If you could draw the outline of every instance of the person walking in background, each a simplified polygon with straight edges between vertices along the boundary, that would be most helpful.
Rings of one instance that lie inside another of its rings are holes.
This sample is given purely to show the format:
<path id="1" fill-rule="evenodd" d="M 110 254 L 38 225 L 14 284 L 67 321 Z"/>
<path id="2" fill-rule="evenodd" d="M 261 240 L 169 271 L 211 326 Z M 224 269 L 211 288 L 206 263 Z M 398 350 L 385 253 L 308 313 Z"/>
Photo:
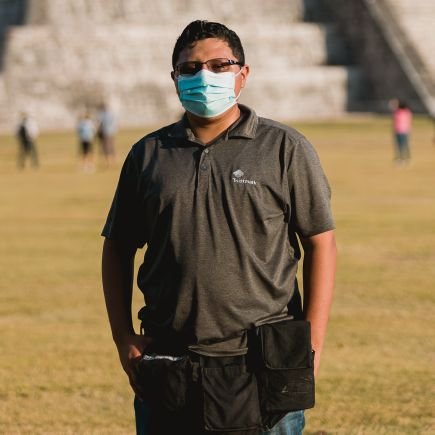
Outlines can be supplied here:
<path id="1" fill-rule="evenodd" d="M 84 172 L 88 172 L 92 173 L 95 172 L 95 167 L 93 155 L 93 143 L 96 133 L 96 129 L 95 124 L 92 119 L 89 112 L 87 110 L 79 120 L 77 127 L 77 133 L 79 138 L 81 159 L 82 159 L 82 169 Z"/>
<path id="2" fill-rule="evenodd" d="M 102 275 L 104 294 L 112 334 L 121 362 L 134 392 L 137 434 L 164 435 L 184 432 L 193 435 L 213 433 L 301 435 L 304 425 L 304 410 L 314 406 L 314 377 L 318 372 L 333 292 L 336 255 L 334 224 L 330 204 L 330 188 L 315 149 L 302 134 L 283 124 L 257 116 L 254 110 L 237 102 L 250 73 L 239 36 L 223 24 L 198 20 L 189 24 L 176 41 L 172 56 L 172 78 L 185 113 L 182 119 L 145 136 L 132 147 L 123 165 L 115 195 L 103 230 Z M 146 245 L 146 251 L 136 279 L 146 302 L 139 312 L 141 335 L 135 331 L 132 318 L 133 267 L 136 251 Z M 296 277 L 302 248 L 304 252 L 303 269 L 303 304 Z"/>
<path id="3" fill-rule="evenodd" d="M 23 112 L 17 128 L 16 134 L 19 146 L 17 161 L 17 165 L 19 169 L 24 169 L 27 159 L 29 159 L 34 168 L 39 168 L 39 161 L 36 140 L 39 135 L 39 129 L 36 121 L 25 112 Z"/>
<path id="4" fill-rule="evenodd" d="M 400 165 L 409 163 L 411 157 L 409 140 L 412 126 L 412 113 L 406 102 L 400 99 L 393 99 L 390 103 L 392 111 L 394 136 L 395 152 L 394 158 L 396 163 Z"/>
<path id="5" fill-rule="evenodd" d="M 98 138 L 100 142 L 101 151 L 104 157 L 106 162 L 110 166 L 114 164 L 116 159 L 115 146 L 115 136 L 117 129 L 117 125 L 115 116 L 113 112 L 109 110 L 106 103 L 101 104 L 98 116 L 98 128 L 97 132 Z"/>

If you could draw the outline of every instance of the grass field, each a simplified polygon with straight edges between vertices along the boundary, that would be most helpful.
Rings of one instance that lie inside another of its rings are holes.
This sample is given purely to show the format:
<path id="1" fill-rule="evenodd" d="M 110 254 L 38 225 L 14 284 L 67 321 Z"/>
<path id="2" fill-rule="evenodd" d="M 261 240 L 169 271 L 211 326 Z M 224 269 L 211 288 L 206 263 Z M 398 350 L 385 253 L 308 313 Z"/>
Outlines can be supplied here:
<path id="1" fill-rule="evenodd" d="M 295 125 L 316 145 L 332 187 L 339 253 L 336 289 L 329 330 L 317 387 L 317 405 L 307 412 L 306 434 L 435 434 L 435 147 L 432 142 L 433 126 L 426 118 L 416 118 L 412 140 L 412 161 L 409 167 L 397 167 L 393 164 L 389 118 L 349 118 L 340 122 L 300 123 Z M 118 166 L 108 169 L 100 163 L 95 174 L 87 174 L 79 171 L 76 140 L 72 132 L 43 134 L 39 141 L 41 169 L 18 172 L 15 166 L 16 145 L 13 137 L 0 135 L 0 434 L 134 434 L 134 422 L 131 393 L 125 376 L 120 368 L 110 334 L 104 306 L 100 278 L 101 229 L 117 182 L 120 164 L 129 148 L 145 131 L 121 131 L 117 138 Z M 134 302 L 136 310 L 142 304 L 137 290 Z"/>

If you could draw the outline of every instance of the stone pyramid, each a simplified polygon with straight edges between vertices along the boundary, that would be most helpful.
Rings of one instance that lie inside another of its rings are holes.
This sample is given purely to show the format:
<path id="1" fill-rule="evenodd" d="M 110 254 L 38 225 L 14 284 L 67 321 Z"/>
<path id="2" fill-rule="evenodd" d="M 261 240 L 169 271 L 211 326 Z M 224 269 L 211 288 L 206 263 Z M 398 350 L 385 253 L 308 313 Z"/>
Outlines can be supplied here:
<path id="1" fill-rule="evenodd" d="M 239 101 L 253 107 L 259 115 L 284 121 L 306 118 L 332 117 L 344 114 L 361 93 L 361 74 L 358 68 L 344 65 L 347 61 L 346 49 L 332 25 L 304 22 L 306 0 L 219 0 L 169 0 L 161 1 L 139 0 L 7 0 L 0 3 L 2 17 L 9 11 L 9 23 L 3 21 L 4 35 L 2 69 L 0 73 L 0 128 L 13 125 L 20 111 L 26 110 L 34 114 L 42 128 L 60 129 L 73 127 L 80 111 L 86 106 L 94 107 L 104 99 L 117 113 L 122 126 L 142 125 L 156 126 L 176 120 L 182 112 L 170 77 L 172 49 L 176 39 L 186 25 L 194 19 L 205 19 L 224 23 L 237 32 L 241 38 L 251 70 L 249 82 Z"/>

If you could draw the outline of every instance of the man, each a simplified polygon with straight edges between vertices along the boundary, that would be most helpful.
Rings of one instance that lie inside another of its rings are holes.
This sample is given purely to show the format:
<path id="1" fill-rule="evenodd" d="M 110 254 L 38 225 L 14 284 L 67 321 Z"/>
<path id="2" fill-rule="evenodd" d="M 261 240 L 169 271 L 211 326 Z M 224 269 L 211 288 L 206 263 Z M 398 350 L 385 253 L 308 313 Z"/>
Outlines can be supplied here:
<path id="1" fill-rule="evenodd" d="M 39 129 L 36 121 L 29 116 L 26 112 L 23 112 L 17 128 L 16 134 L 19 145 L 17 163 L 18 169 L 24 169 L 27 158 L 29 158 L 33 167 L 36 168 L 39 166 L 38 153 L 37 154 L 36 140 L 39 134 Z"/>
<path id="2" fill-rule="evenodd" d="M 116 121 L 114 113 L 109 110 L 107 104 L 103 103 L 100 105 L 99 116 L 99 121 L 97 134 L 99 139 L 102 153 L 105 159 L 107 164 L 110 166 L 114 164 L 116 159 L 115 146 L 114 142 L 115 136 L 117 130 Z"/>
<path id="3" fill-rule="evenodd" d="M 181 102 L 186 111 L 182 120 L 146 136 L 133 146 L 123 166 L 116 194 L 104 229 L 103 284 L 108 315 L 121 362 L 136 396 L 135 404 L 137 432 L 141 434 L 167 434 L 182 431 L 189 433 L 301 434 L 304 424 L 303 405 L 294 412 L 284 411 L 295 408 L 278 405 L 280 412 L 264 411 L 264 395 L 259 403 L 257 388 L 262 379 L 249 362 L 253 349 L 252 332 L 264 325 L 299 323 L 277 322 L 286 319 L 304 319 L 310 322 L 312 346 L 315 352 L 314 371 L 318 371 L 333 291 L 336 252 L 329 198 L 329 187 L 312 146 L 295 130 L 270 120 L 257 117 L 252 109 L 236 102 L 247 81 L 249 71 L 239 37 L 222 24 L 195 20 L 185 28 L 174 46 L 172 79 Z M 139 314 L 143 336 L 134 331 L 131 310 L 133 263 L 136 250 L 145 245 L 147 250 L 138 274 L 138 284 L 145 297 L 145 306 Z M 304 303 L 303 312 L 296 281 L 296 271 L 300 253 L 298 237 L 304 248 Z M 276 423 L 272 429 L 265 419 Z M 288 398 L 286 385 L 281 393 Z"/>
<path id="4" fill-rule="evenodd" d="M 77 134 L 79 139 L 80 145 L 80 152 L 82 160 L 82 171 L 91 173 L 95 172 L 95 166 L 93 156 L 93 143 L 96 132 L 95 124 L 91 117 L 90 113 L 86 110 L 79 120 L 77 126 Z"/>

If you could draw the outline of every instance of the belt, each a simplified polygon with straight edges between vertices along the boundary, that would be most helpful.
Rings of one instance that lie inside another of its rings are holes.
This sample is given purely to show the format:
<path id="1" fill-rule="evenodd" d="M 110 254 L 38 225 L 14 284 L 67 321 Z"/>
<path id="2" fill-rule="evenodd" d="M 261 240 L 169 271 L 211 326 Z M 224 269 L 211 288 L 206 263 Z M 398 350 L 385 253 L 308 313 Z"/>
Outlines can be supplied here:
<path id="1" fill-rule="evenodd" d="M 210 368 L 218 368 L 227 366 L 242 365 L 246 365 L 246 355 L 232 356 L 218 357 L 220 356 L 207 356 L 198 354 L 194 352 L 189 351 L 188 354 L 190 361 L 198 363 L 201 367 Z"/>

